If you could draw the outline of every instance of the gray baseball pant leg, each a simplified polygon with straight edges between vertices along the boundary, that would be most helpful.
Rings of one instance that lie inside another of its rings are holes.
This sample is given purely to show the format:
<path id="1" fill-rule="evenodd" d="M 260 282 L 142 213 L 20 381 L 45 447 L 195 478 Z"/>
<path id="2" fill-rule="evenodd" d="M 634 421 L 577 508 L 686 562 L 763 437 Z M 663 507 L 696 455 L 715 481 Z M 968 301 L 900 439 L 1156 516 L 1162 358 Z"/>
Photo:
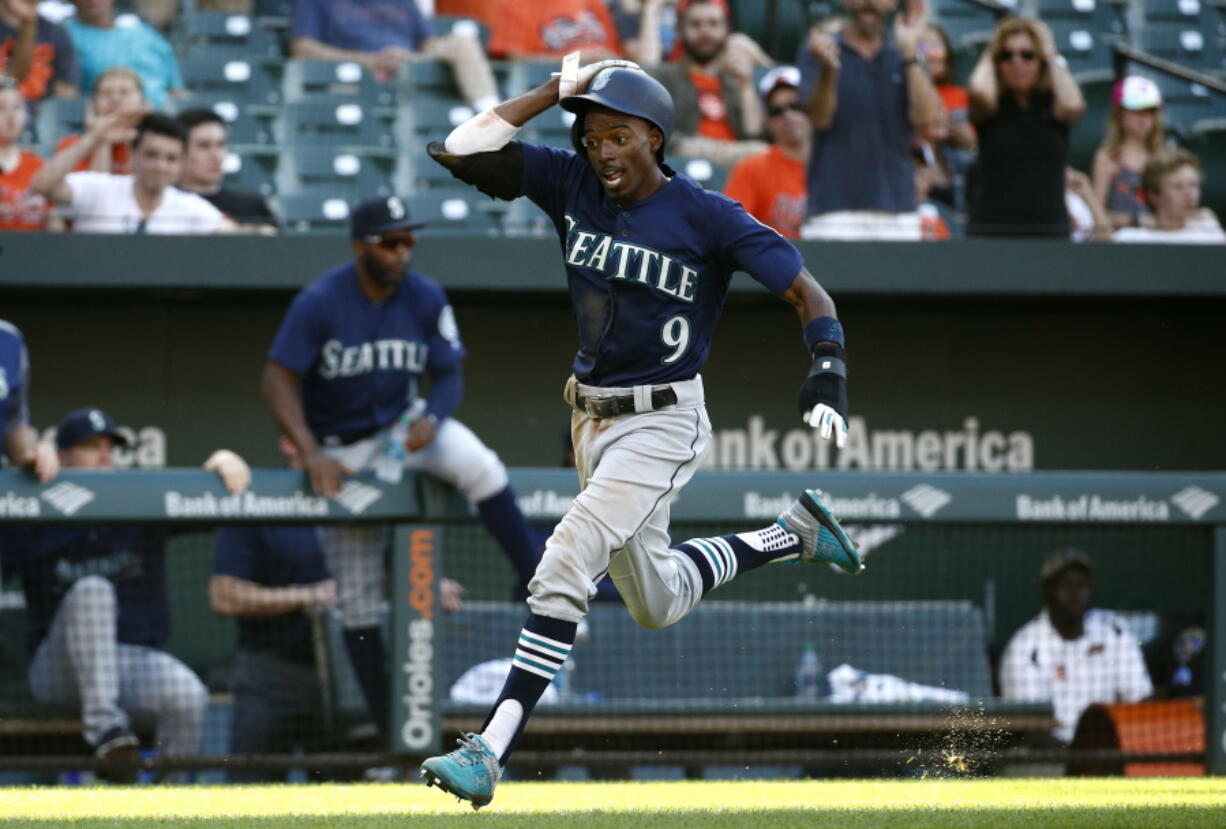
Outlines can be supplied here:
<path id="1" fill-rule="evenodd" d="M 120 704 L 137 722 L 152 722 L 155 727 L 156 741 L 160 755 L 168 757 L 189 756 L 199 754 L 208 702 L 208 690 L 192 670 L 173 656 L 161 650 L 144 646 L 120 644 L 118 648 L 120 664 Z"/>
<path id="2" fill-rule="evenodd" d="M 114 588 L 110 581 L 100 576 L 87 576 L 76 581 L 61 601 L 48 633 L 40 644 L 29 669 L 29 681 L 33 695 L 41 702 L 62 705 L 80 705 L 85 739 L 94 745 L 109 728 L 129 725 L 129 718 L 120 705 L 120 662 L 116 631 L 118 607 Z"/>

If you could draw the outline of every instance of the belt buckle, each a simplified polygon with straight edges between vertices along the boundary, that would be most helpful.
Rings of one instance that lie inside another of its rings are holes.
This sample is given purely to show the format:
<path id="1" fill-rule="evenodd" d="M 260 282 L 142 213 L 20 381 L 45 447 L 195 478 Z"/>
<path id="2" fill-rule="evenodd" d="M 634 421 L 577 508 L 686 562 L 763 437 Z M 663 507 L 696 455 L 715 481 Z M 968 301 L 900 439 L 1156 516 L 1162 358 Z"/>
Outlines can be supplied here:
<path id="1" fill-rule="evenodd" d="M 616 416 L 621 411 L 616 396 L 597 397 L 585 396 L 583 399 L 585 412 L 591 417 L 598 419 L 605 419 Z"/>

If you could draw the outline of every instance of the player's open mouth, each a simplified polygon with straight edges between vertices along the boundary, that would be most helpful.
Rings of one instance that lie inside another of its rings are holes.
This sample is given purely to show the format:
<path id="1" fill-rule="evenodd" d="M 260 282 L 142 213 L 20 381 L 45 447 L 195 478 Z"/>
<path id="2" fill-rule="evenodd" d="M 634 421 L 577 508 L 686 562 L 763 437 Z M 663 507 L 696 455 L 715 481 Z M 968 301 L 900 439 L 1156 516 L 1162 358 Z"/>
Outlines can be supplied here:
<path id="1" fill-rule="evenodd" d="M 607 169 L 601 172 L 601 178 L 607 187 L 615 188 L 619 185 L 623 177 L 623 171 Z"/>

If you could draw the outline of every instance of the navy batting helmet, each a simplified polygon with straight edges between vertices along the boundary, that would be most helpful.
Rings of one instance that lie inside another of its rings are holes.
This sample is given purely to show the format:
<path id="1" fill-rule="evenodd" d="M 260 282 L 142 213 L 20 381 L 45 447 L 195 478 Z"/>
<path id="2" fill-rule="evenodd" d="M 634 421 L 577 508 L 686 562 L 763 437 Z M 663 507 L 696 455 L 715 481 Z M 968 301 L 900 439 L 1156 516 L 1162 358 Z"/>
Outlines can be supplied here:
<path id="1" fill-rule="evenodd" d="M 572 143 L 577 153 L 584 154 L 582 141 L 583 113 L 590 105 L 599 105 L 615 111 L 638 117 L 648 121 L 661 130 L 664 140 L 656 156 L 661 159 L 675 120 L 675 107 L 670 94 L 660 82 L 644 72 L 626 68 L 611 68 L 600 71 L 592 78 L 584 94 L 568 96 L 560 101 L 561 107 L 578 115 L 571 129 Z"/>

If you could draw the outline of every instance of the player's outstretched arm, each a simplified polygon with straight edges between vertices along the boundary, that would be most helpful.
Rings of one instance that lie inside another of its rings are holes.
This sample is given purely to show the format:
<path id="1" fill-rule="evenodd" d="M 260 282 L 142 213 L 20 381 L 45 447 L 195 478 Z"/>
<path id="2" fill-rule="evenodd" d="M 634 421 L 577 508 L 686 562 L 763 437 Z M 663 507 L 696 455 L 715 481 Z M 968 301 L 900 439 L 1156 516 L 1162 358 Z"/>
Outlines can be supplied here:
<path id="1" fill-rule="evenodd" d="M 839 448 L 846 444 L 848 407 L 846 387 L 846 368 L 847 358 L 842 327 L 837 318 L 834 302 L 829 295 L 806 269 L 802 268 L 781 297 L 796 309 L 804 332 L 804 338 L 813 360 L 811 369 L 798 394 L 798 404 L 801 416 L 811 427 L 819 429 L 820 438 L 827 439 L 833 438 Z"/>

